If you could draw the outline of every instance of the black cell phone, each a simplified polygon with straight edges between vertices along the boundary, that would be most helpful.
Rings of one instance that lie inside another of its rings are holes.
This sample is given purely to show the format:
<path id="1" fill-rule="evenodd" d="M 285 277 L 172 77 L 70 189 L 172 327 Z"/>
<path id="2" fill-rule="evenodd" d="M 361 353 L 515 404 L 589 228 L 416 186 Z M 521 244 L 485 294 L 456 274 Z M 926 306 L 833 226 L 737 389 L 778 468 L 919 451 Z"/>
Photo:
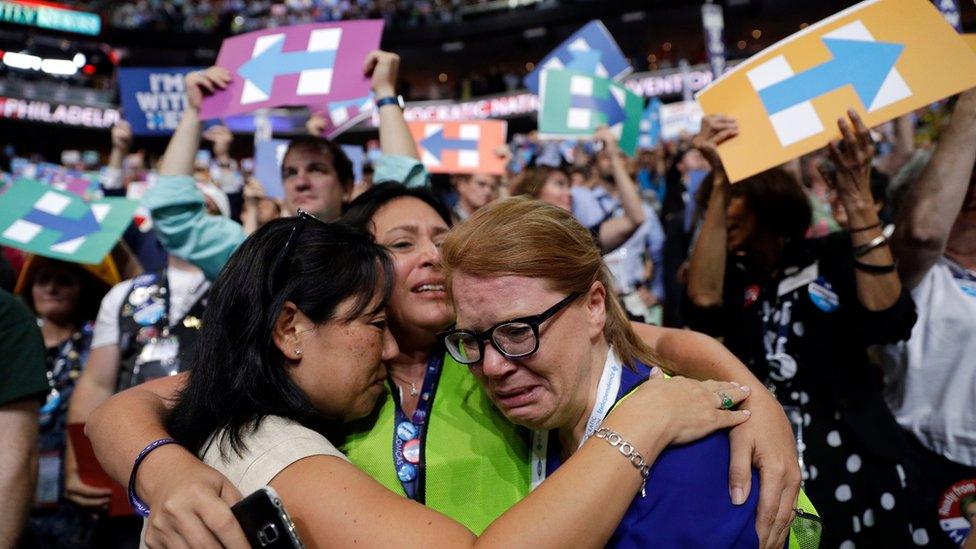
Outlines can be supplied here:
<path id="1" fill-rule="evenodd" d="M 304 549 L 304 545 L 298 536 L 294 526 L 275 490 L 270 487 L 265 487 L 252 493 L 230 508 L 246 536 L 252 548 L 262 549 Z"/>

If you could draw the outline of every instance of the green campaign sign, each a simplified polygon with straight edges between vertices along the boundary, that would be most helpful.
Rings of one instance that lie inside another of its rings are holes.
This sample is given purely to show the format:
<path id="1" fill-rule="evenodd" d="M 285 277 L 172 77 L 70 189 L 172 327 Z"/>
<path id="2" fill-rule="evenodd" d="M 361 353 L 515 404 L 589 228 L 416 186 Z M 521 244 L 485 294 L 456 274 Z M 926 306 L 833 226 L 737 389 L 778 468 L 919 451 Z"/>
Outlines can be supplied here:
<path id="1" fill-rule="evenodd" d="M 101 27 L 101 18 L 95 14 L 68 9 L 54 4 L 12 0 L 0 0 L 0 21 L 52 30 L 91 35 L 99 35 Z"/>
<path id="2" fill-rule="evenodd" d="M 86 202 L 75 194 L 58 190 L 37 181 L 21 179 L 15 182 L 0 198 L 0 244 L 45 256 L 79 263 L 98 264 L 112 249 L 132 220 L 139 202 L 122 198 L 106 198 Z"/>
<path id="3" fill-rule="evenodd" d="M 622 85 L 605 78 L 567 70 L 545 70 L 540 81 L 539 131 L 542 137 L 557 138 L 590 138 L 600 125 L 607 125 L 617 133 L 621 149 L 629 155 L 635 154 L 640 127 L 640 121 L 644 108 L 643 99 Z"/>

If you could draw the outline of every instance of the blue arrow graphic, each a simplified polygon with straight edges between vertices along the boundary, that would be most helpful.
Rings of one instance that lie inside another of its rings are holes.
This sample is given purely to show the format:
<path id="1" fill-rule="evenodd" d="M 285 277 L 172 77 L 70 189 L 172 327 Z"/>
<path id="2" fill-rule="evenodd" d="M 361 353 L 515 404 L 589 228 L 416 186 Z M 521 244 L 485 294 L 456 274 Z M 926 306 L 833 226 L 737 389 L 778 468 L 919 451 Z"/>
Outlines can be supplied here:
<path id="1" fill-rule="evenodd" d="M 101 227 L 91 210 L 87 210 L 85 214 L 79 219 L 72 219 L 58 216 L 33 208 L 23 219 L 24 220 L 61 233 L 60 239 L 54 244 L 58 244 L 91 234 L 99 231 Z"/>
<path id="2" fill-rule="evenodd" d="M 266 95 L 270 95 L 274 80 L 277 76 L 298 73 L 306 70 L 330 68 L 335 64 L 336 50 L 302 51 L 283 53 L 284 37 L 281 37 L 269 47 L 257 56 L 252 58 L 240 66 L 237 70 L 238 75 L 250 81 Z"/>
<path id="3" fill-rule="evenodd" d="M 440 159 L 444 150 L 478 150 L 478 140 L 450 139 L 444 137 L 443 129 L 428 136 L 420 141 L 420 145 L 434 156 Z"/>
<path id="4" fill-rule="evenodd" d="M 597 67 L 601 60 L 602 54 L 601 50 L 594 50 L 580 50 L 571 52 L 572 60 L 565 66 L 566 70 L 572 70 L 586 74 L 596 74 Z"/>
<path id="5" fill-rule="evenodd" d="M 607 118 L 607 125 L 612 126 L 620 122 L 624 121 L 627 117 L 626 113 L 612 94 L 608 92 L 609 97 L 603 98 L 597 98 L 590 96 L 573 95 L 571 98 L 571 107 L 578 108 L 588 109 L 601 112 L 605 114 Z"/>
<path id="6" fill-rule="evenodd" d="M 834 58 L 759 91 L 759 95 L 768 113 L 773 114 L 812 99 L 849 84 L 853 86 L 865 109 L 869 109 L 885 80 L 903 51 L 905 45 L 885 42 L 822 38 L 823 42 Z"/>

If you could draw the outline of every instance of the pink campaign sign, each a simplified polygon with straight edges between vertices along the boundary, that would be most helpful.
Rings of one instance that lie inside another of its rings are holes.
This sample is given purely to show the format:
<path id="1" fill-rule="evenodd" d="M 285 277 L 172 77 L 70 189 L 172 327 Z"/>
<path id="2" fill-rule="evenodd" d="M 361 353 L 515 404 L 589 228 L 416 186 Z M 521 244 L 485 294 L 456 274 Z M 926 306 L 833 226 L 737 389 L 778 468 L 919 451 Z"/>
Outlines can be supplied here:
<path id="1" fill-rule="evenodd" d="M 201 109 L 201 118 L 210 119 L 246 113 L 263 108 L 282 106 L 321 105 L 326 102 L 365 96 L 369 93 L 369 81 L 361 72 L 368 52 L 379 48 L 383 25 L 383 20 L 361 20 L 332 23 L 315 23 L 257 31 L 224 40 L 216 64 L 229 70 L 235 76 L 228 88 L 204 99 Z"/>

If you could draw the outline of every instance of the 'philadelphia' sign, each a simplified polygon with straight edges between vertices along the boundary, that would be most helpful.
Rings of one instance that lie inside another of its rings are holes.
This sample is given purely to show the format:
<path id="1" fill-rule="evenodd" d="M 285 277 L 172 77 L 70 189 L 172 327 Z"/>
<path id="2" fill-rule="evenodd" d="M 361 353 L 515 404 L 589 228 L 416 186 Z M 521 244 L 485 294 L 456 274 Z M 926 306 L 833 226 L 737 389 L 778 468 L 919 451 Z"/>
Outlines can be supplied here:
<path id="1" fill-rule="evenodd" d="M 0 22 L 4 22 L 25 25 L 44 29 L 90 35 L 99 35 L 101 28 L 101 20 L 99 16 L 91 13 L 77 11 L 57 4 L 34 2 L 27 0 L 0 0 Z"/>

